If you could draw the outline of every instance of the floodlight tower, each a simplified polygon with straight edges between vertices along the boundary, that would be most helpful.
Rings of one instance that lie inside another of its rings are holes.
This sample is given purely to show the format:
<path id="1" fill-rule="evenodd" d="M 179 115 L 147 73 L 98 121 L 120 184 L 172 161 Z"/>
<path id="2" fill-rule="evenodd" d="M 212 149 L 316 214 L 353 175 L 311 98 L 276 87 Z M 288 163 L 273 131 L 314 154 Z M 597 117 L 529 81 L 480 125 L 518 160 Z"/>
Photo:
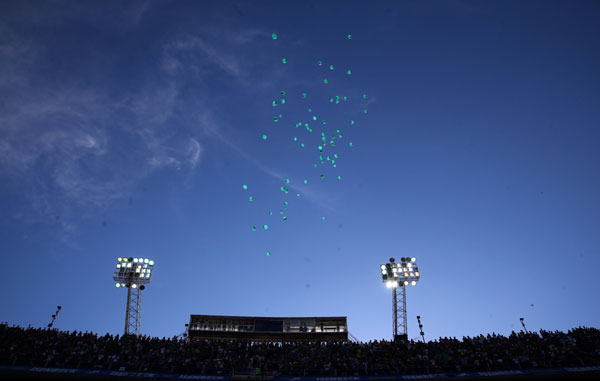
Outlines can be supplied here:
<path id="1" fill-rule="evenodd" d="M 402 339 L 407 341 L 407 323 L 406 300 L 406 286 L 410 285 L 415 286 L 421 277 L 416 262 L 416 258 L 402 257 L 400 263 L 395 263 L 395 258 L 390 258 L 389 263 L 380 265 L 382 280 L 387 287 L 393 289 L 393 332 L 394 340 Z"/>
<path id="2" fill-rule="evenodd" d="M 117 262 L 116 269 L 113 276 L 116 288 L 127 287 L 127 299 L 124 336 L 131 334 L 136 336 L 140 334 L 141 308 L 141 296 L 146 284 L 150 283 L 150 279 L 153 271 L 154 261 L 146 258 L 124 258 L 118 257 Z"/>
<path id="3" fill-rule="evenodd" d="M 52 315 L 52 319 L 50 323 L 49 323 L 47 327 L 50 328 L 52 328 L 55 321 L 62 307 L 60 306 L 61 305 L 57 306 L 57 311 Z"/>

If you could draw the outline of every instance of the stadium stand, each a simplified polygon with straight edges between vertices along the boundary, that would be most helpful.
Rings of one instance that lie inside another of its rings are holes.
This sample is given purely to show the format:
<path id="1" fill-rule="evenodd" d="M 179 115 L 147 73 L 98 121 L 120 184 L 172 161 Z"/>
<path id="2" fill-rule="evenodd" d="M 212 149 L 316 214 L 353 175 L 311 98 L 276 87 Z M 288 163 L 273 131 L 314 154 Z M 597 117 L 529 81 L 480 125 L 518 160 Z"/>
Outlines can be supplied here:
<path id="1" fill-rule="evenodd" d="M 315 380 L 326 381 L 334 377 L 355 380 L 391 375 L 401 375 L 465 374 L 486 375 L 535 374 L 536 369 L 562 369 L 567 368 L 589 370 L 600 369 L 600 329 L 580 327 L 567 332 L 549 331 L 511 333 L 508 337 L 496 334 L 457 338 L 443 338 L 425 343 L 421 342 L 396 343 L 388 341 L 311 343 L 301 342 L 280 343 L 200 340 L 193 341 L 177 338 L 161 338 L 109 335 L 100 336 L 89 332 L 67 332 L 54 329 L 24 328 L 0 323 L 0 362 L 5 372 L 14 369 L 58 369 L 85 370 L 102 374 L 117 374 L 112 372 L 146 373 L 163 374 L 195 375 L 204 375 L 208 379 L 234 379 L 244 375 L 260 379 L 289 376 L 311 377 Z"/>

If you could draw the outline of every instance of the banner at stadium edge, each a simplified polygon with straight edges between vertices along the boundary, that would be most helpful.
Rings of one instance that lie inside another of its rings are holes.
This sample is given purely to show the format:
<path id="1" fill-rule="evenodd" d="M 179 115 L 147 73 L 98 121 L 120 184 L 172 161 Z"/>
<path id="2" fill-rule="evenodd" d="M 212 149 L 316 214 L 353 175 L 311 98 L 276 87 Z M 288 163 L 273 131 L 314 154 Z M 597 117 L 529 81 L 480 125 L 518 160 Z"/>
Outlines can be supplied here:
<path id="1" fill-rule="evenodd" d="M 600 366 L 579 366 L 581 367 L 549 368 L 514 370 L 453 373 L 417 374 L 413 375 L 349 376 L 310 376 L 306 377 L 290 376 L 275 376 L 274 381 L 382 381 L 405 380 L 465 378 L 488 378 L 493 379 L 497 377 L 514 376 L 565 374 L 570 374 L 594 372 L 600 372 Z M 232 377 L 220 375 L 209 375 L 141 372 L 100 370 L 90 369 L 53 368 L 30 366 L 22 366 L 0 365 L 0 375 L 12 372 L 17 373 L 36 373 L 81 375 L 119 377 L 126 377 L 164 379 L 195 380 L 229 381 Z"/>
<path id="2" fill-rule="evenodd" d="M 360 376 L 317 376 L 303 377 L 281 376 L 275 377 L 275 381 L 383 381 L 406 380 L 440 379 L 461 378 L 477 378 L 513 376 L 546 375 L 557 374 L 595 372 L 600 372 L 600 366 L 584 366 L 582 367 L 554 368 L 531 369 L 496 371 L 465 372 L 455 373 L 441 373 L 402 375 Z"/>

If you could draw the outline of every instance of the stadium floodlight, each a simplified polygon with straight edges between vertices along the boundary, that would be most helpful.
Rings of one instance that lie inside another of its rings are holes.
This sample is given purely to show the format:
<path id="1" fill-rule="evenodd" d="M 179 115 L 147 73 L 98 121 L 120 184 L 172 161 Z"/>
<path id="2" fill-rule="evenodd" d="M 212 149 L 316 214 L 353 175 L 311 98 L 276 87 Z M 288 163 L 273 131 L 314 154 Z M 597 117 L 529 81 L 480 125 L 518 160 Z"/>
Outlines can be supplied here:
<path id="1" fill-rule="evenodd" d="M 422 329 L 423 329 L 423 325 L 421 323 L 420 317 L 418 314 L 416 317 L 417 319 L 421 337 L 422 337 L 423 343 L 425 343 L 424 333 Z"/>
<path id="2" fill-rule="evenodd" d="M 390 258 L 389 263 L 380 265 L 382 280 L 388 288 L 393 288 L 393 330 L 394 340 L 402 339 L 407 340 L 407 323 L 406 300 L 406 286 L 410 285 L 415 286 L 420 278 L 420 274 L 415 257 L 402 257 L 400 263 L 396 263 L 394 258 Z"/>
<path id="3" fill-rule="evenodd" d="M 526 327 L 525 326 L 524 319 L 522 316 L 520 319 L 521 324 L 523 327 L 523 328 L 527 334 L 529 333 Z"/>
<path id="4" fill-rule="evenodd" d="M 140 335 L 141 310 L 141 291 L 145 289 L 145 285 L 150 283 L 152 272 L 153 274 L 154 262 L 146 258 L 118 257 L 116 268 L 113 275 L 116 288 L 127 288 L 127 299 L 124 335 Z"/>
<path id="5" fill-rule="evenodd" d="M 49 323 L 47 327 L 50 328 L 52 328 L 55 321 L 62 307 L 60 305 L 56 307 L 58 308 L 57 309 L 55 313 L 55 314 L 52 315 L 52 319 L 50 323 Z"/>

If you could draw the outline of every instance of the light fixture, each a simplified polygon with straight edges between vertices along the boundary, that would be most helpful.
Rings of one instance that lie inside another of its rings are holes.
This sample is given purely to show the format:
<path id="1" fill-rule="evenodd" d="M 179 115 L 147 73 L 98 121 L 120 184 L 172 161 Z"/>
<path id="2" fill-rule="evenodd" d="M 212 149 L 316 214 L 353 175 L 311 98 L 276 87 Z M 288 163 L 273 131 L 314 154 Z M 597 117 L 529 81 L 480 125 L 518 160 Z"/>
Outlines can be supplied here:
<path id="1" fill-rule="evenodd" d="M 393 299 L 394 339 L 402 338 L 407 340 L 407 325 L 406 302 L 406 286 L 410 285 L 415 286 L 420 279 L 420 273 L 416 262 L 416 258 L 412 257 L 401 257 L 399 263 L 396 263 L 394 258 L 390 258 L 389 263 L 380 265 L 382 280 L 388 288 L 393 288 Z"/>
<path id="2" fill-rule="evenodd" d="M 141 294 L 145 287 L 151 280 L 151 271 L 154 265 L 154 261 L 142 258 L 124 257 L 118 257 L 116 268 L 113 275 L 116 288 L 127 288 L 127 305 L 126 310 L 125 335 L 131 334 L 136 335 L 140 335 L 141 305 Z"/>

